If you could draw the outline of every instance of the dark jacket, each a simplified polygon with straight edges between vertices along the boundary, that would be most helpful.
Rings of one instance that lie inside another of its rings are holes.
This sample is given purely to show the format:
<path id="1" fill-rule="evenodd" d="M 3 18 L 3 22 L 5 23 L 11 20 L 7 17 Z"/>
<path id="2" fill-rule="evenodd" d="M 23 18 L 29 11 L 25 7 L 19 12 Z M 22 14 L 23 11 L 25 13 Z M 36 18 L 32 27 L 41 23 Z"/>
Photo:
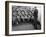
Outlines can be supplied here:
<path id="1" fill-rule="evenodd" d="M 38 10 L 36 8 L 34 11 L 34 17 L 37 18 L 38 16 Z"/>

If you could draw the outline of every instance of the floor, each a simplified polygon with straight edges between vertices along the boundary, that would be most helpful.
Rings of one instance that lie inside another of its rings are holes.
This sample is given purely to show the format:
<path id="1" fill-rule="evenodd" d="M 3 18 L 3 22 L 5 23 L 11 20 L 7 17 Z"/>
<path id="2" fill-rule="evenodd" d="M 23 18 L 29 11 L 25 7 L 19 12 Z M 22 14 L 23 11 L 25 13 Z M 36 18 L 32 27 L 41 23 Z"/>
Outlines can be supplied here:
<path id="1" fill-rule="evenodd" d="M 23 24 L 17 25 L 13 25 L 12 28 L 13 31 L 25 30 L 35 30 L 33 25 L 29 23 L 25 23 Z M 39 30 L 41 26 L 39 25 L 37 25 L 37 26 Z"/>

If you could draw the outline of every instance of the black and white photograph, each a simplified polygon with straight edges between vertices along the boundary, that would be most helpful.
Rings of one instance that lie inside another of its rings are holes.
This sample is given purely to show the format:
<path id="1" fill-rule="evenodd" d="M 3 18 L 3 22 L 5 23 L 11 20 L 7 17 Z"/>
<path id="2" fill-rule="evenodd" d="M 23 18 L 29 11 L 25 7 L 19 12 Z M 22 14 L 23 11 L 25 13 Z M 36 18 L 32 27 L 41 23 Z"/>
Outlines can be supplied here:
<path id="1" fill-rule="evenodd" d="M 39 13 L 39 12 L 37 8 L 39 7 L 35 6 L 33 8 L 30 6 L 12 6 L 12 29 L 13 31 L 22 30 L 36 30 L 34 29 L 38 30 L 41 29 L 41 13 Z M 38 12 L 39 14 L 38 16 Z"/>
<path id="2" fill-rule="evenodd" d="M 27 2 L 20 2 L 22 3 L 18 2 L 9 2 L 9 3 L 8 7 L 9 5 L 8 11 L 9 9 L 8 13 L 9 11 L 9 34 L 18 34 L 16 35 L 21 34 L 30 34 L 37 33 L 35 34 L 40 33 L 44 33 L 44 3 L 33 3 L 29 2 L 31 3 Z M 7 13 L 7 15 L 8 15 L 8 14 Z"/>

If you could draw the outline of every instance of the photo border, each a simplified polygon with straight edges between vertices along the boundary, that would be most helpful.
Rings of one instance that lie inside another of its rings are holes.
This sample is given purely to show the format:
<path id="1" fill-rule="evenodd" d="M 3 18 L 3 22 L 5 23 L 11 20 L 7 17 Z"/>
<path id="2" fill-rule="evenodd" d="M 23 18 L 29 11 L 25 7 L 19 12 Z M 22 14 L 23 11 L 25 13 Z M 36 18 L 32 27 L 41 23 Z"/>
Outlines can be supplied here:
<path id="1" fill-rule="evenodd" d="M 5 1 L 5 35 L 8 36 L 15 36 L 18 35 L 16 36 L 21 35 L 27 35 L 38 34 L 45 34 L 45 3 L 41 3 L 33 2 L 26 2 L 14 1 Z M 34 33 L 22 34 L 12 34 L 10 35 L 9 32 L 9 3 L 21 3 L 32 4 L 40 4 L 44 5 L 44 32 L 40 33 Z"/>

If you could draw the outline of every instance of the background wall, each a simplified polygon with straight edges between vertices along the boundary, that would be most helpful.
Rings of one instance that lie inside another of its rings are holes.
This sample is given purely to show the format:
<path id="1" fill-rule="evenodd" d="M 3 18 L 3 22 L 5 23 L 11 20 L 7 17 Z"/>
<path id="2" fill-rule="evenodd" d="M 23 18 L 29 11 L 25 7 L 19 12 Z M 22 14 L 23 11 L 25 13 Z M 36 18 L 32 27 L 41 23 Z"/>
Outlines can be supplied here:
<path id="1" fill-rule="evenodd" d="M 5 2 L 6 0 L 0 0 L 0 37 L 13 37 L 13 36 L 5 36 Z M 37 35 L 23 35 L 23 36 L 16 36 L 16 37 L 46 37 L 46 34 L 37 34 Z M 40 3 L 45 3 L 45 6 L 46 6 L 46 0 L 14 0 L 14 1 L 40 2 Z M 46 22 L 45 22 L 45 26 L 46 26 Z M 7 0 L 7 1 L 10 1 L 10 0 Z M 46 14 L 46 11 L 45 11 L 45 14 Z M 46 15 L 45 15 L 45 18 L 46 18 Z M 11 0 L 12 2 L 13 0 Z M 46 9 L 46 7 L 45 8 Z M 45 20 L 46 21 L 46 19 Z M 46 31 L 46 29 L 45 30 Z M 46 28 L 46 27 L 45 27 Z M 46 33 L 46 32 L 45 32 Z M 15 37 L 15 36 L 14 37 Z"/>

